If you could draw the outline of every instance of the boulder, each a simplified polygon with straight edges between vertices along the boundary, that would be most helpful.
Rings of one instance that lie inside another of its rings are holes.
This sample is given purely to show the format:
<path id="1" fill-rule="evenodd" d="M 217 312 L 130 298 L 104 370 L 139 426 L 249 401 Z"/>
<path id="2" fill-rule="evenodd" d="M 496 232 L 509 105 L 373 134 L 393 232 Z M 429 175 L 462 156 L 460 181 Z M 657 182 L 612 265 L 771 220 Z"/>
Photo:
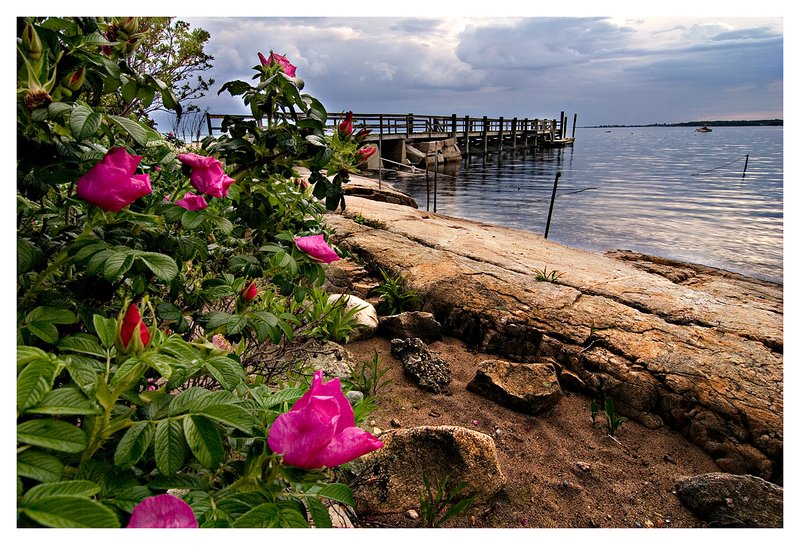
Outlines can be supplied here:
<path id="1" fill-rule="evenodd" d="M 367 301 L 352 295 L 340 294 L 331 294 L 328 299 L 328 303 L 333 304 L 341 298 L 346 298 L 345 303 L 344 312 L 349 312 L 354 309 L 359 309 L 354 315 L 354 326 L 349 338 L 349 342 L 366 339 L 374 336 L 378 326 L 378 317 L 375 307 Z"/>
<path id="2" fill-rule="evenodd" d="M 379 319 L 378 333 L 379 333 L 391 339 L 405 339 L 417 337 L 426 342 L 430 342 L 442 339 L 441 325 L 431 313 L 418 311 L 408 311 L 397 314 L 381 317 Z"/>
<path id="3" fill-rule="evenodd" d="M 311 372 L 322 370 L 328 379 L 335 377 L 346 378 L 350 377 L 355 363 L 349 352 L 342 346 L 334 342 L 323 343 L 319 341 L 311 341 L 300 347 L 294 348 L 291 352 L 296 357 L 303 358 L 307 372 Z"/>
<path id="4" fill-rule="evenodd" d="M 417 383 L 420 388 L 436 393 L 441 393 L 447 390 L 451 380 L 451 370 L 449 364 L 443 360 L 434 352 L 430 351 L 426 344 L 420 338 L 412 338 L 408 339 L 392 339 L 391 344 L 391 354 L 402 362 L 404 373 Z"/>
<path id="5" fill-rule="evenodd" d="M 352 486 L 357 513 L 364 514 L 401 513 L 420 507 L 420 494 L 425 491 L 424 478 L 434 487 L 448 476 L 448 489 L 464 482 L 466 486 L 461 497 L 474 496 L 476 503 L 488 502 L 505 485 L 505 477 L 501 470 L 494 441 L 490 436 L 473 430 L 455 426 L 424 426 L 405 429 L 391 430 L 381 434 L 380 439 L 384 444 L 383 448 L 368 454 L 350 463 L 348 468 L 356 474 L 356 480 Z"/>
<path id="6" fill-rule="evenodd" d="M 426 156 L 426 153 L 409 144 L 406 144 L 405 148 L 407 160 L 409 164 L 416 165 L 425 160 Z"/>
<path id="7" fill-rule="evenodd" d="M 681 502 L 701 519 L 717 527 L 760 528 L 783 528 L 783 488 L 758 477 L 750 475 L 734 475 L 726 473 L 710 473 L 681 479 L 676 482 L 676 493 Z"/>
<path id="8" fill-rule="evenodd" d="M 556 405 L 563 395 L 558 380 L 554 366 L 549 363 L 516 363 L 500 360 L 488 360 L 480 363 L 475 375 L 468 385 L 467 389 L 511 409 L 528 414 L 535 415 L 548 411 Z"/>

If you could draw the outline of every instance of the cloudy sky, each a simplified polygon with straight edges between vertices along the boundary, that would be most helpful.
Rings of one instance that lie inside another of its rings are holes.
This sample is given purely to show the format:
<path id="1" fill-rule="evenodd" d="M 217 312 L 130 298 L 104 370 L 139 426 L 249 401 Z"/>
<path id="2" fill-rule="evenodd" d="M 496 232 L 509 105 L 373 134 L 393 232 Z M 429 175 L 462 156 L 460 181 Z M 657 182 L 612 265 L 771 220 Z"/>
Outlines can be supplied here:
<path id="1" fill-rule="evenodd" d="M 354 17 L 257 17 L 208 15 L 199 18 L 178 12 L 176 16 L 212 34 L 205 50 L 214 57 L 214 68 L 206 74 L 217 81 L 212 91 L 198 105 L 215 113 L 247 113 L 240 98 L 216 94 L 221 83 L 238 78 L 250 82 L 258 52 L 285 54 L 297 68 L 297 75 L 306 82 L 305 91 L 319 98 L 330 112 L 453 114 L 477 116 L 557 117 L 560 111 L 578 115 L 578 125 L 664 123 L 706 119 L 744 119 L 783 118 L 783 20 L 780 15 L 763 17 L 708 15 L 656 16 L 465 16 L 409 17 L 393 15 Z"/>

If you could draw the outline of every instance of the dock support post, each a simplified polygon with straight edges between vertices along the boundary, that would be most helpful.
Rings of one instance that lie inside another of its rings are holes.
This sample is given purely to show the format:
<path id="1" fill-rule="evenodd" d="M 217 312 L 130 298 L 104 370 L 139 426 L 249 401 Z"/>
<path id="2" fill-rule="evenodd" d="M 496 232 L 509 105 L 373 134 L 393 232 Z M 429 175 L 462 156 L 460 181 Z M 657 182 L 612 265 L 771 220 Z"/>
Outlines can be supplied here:
<path id="1" fill-rule="evenodd" d="M 566 116 L 564 111 L 561 111 L 559 133 L 560 134 L 559 138 L 562 139 L 566 137 L 566 129 L 565 125 L 566 121 Z"/>
<path id="2" fill-rule="evenodd" d="M 457 114 L 452 114 L 451 121 L 451 137 L 455 140 L 457 137 Z"/>
<path id="3" fill-rule="evenodd" d="M 745 162 L 742 178 L 745 178 L 746 173 L 748 165 L 749 159 L 749 155 L 748 153 L 745 157 Z"/>
<path id="4" fill-rule="evenodd" d="M 438 152 L 434 152 L 434 168 L 435 166 L 434 175 L 434 183 L 433 206 L 433 212 L 436 213 L 437 211 L 437 202 L 438 180 L 438 168 L 439 164 L 438 160 L 439 154 Z"/>
<path id="5" fill-rule="evenodd" d="M 413 113 L 409 113 L 406 117 L 406 134 L 410 140 L 413 132 L 414 117 Z"/>
<path id="6" fill-rule="evenodd" d="M 515 116 L 512 120 L 511 129 L 512 148 L 512 152 L 515 152 L 517 147 L 517 119 Z"/>
<path id="7" fill-rule="evenodd" d="M 577 123 L 577 113 L 575 113 L 573 117 L 572 133 L 572 137 L 574 140 L 575 136 L 575 132 Z"/>
<path id="8" fill-rule="evenodd" d="M 379 169 L 379 189 L 381 189 L 382 181 L 382 168 L 383 138 L 383 116 L 381 113 L 379 116 L 379 138 L 378 149 L 379 159 L 378 163 Z"/>
<path id="9" fill-rule="evenodd" d="M 468 115 L 464 119 L 464 152 L 467 157 L 469 157 L 470 149 L 470 119 Z"/>
<path id="10" fill-rule="evenodd" d="M 550 205 L 545 229 L 544 238 L 547 239 L 549 232 L 554 203 L 556 196 L 558 181 L 561 175 L 561 172 L 557 172 L 554 182 L 553 189 L 551 197 Z"/>
<path id="11" fill-rule="evenodd" d="M 503 132 L 504 126 L 504 118 L 501 116 L 499 119 L 498 142 L 499 148 L 498 150 L 501 155 L 503 151 L 503 146 L 504 130 Z"/>
<path id="12" fill-rule="evenodd" d="M 488 134 L 489 130 L 488 121 L 488 117 L 484 115 L 482 119 L 483 123 L 482 125 L 483 133 L 483 155 L 486 155 L 488 152 Z"/>

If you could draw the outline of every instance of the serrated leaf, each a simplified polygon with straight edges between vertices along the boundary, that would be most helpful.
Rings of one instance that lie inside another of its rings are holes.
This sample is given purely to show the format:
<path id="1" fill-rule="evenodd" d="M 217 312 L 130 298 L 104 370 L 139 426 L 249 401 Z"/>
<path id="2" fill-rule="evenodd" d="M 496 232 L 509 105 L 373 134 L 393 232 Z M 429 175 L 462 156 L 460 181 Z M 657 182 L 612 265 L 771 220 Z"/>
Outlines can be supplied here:
<path id="1" fill-rule="evenodd" d="M 100 485 L 91 481 L 85 480 L 71 480 L 40 484 L 33 487 L 23 496 L 22 500 L 25 502 L 43 498 L 56 496 L 61 497 L 68 496 L 89 498 L 99 493 L 101 489 Z"/>
<path id="2" fill-rule="evenodd" d="M 119 384 L 128 384 L 134 382 L 140 378 L 144 371 L 146 364 L 136 357 L 130 357 L 123 362 L 117 369 L 111 378 L 110 385 L 115 386 Z"/>
<path id="3" fill-rule="evenodd" d="M 304 395 L 306 391 L 300 388 L 286 388 L 270 395 L 263 399 L 263 404 L 264 408 L 268 408 L 275 407 L 284 403 L 292 403 Z"/>
<path id="4" fill-rule="evenodd" d="M 152 368 L 156 370 L 165 380 L 169 380 L 173 373 L 173 369 L 179 365 L 179 363 L 176 359 L 164 354 L 153 353 L 143 356 L 143 360 Z"/>
<path id="5" fill-rule="evenodd" d="M 72 356 L 66 356 L 64 359 L 66 368 L 73 380 L 84 393 L 89 396 L 94 395 L 97 385 L 98 376 L 97 361 L 88 358 Z"/>
<path id="6" fill-rule="evenodd" d="M 83 105 L 75 105 L 72 110 L 69 121 L 70 129 L 76 141 L 84 140 L 90 137 L 96 133 L 100 127 L 102 118 L 100 114 Z"/>
<path id="7" fill-rule="evenodd" d="M 172 399 L 170 403 L 169 410 L 170 416 L 176 416 L 188 411 L 189 411 L 193 404 L 202 404 L 202 399 L 211 395 L 211 392 L 203 388 L 197 387 L 192 387 L 183 391 Z"/>
<path id="8" fill-rule="evenodd" d="M 33 361 L 24 367 L 17 377 L 17 411 L 22 412 L 40 402 L 52 388 L 57 366 L 47 359 Z"/>
<path id="9" fill-rule="evenodd" d="M 28 502 L 21 507 L 21 511 L 26 515 L 43 526 L 58 528 L 118 528 L 120 523 L 113 511 L 100 503 L 86 498 L 65 496 L 67 497 L 47 497 Z"/>
<path id="10" fill-rule="evenodd" d="M 108 115 L 107 117 L 113 121 L 124 130 L 141 146 L 147 146 L 149 139 L 158 139 L 160 138 L 157 133 L 151 129 L 131 119 L 114 115 Z"/>
<path id="11" fill-rule="evenodd" d="M 62 452 L 75 453 L 82 452 L 87 446 L 87 440 L 83 431 L 75 426 L 67 422 L 49 419 L 37 419 L 24 422 L 17 425 L 17 442 Z"/>
<path id="12" fill-rule="evenodd" d="M 154 437 L 155 431 L 155 426 L 150 422 L 141 421 L 136 423 L 127 430 L 120 441 L 114 454 L 114 464 L 123 468 L 128 468 L 136 464 L 148 449 Z"/>
<path id="13" fill-rule="evenodd" d="M 33 407 L 29 408 L 26 412 L 31 414 L 70 415 L 95 415 L 102 414 L 102 410 L 94 404 L 77 388 L 63 387 L 48 392 L 41 401 Z"/>
<path id="14" fill-rule="evenodd" d="M 170 281 L 178 274 L 179 270 L 174 260 L 168 255 L 152 252 L 141 252 L 138 256 L 141 260 L 157 277 L 166 282 Z"/>
<path id="15" fill-rule="evenodd" d="M 17 475 L 23 477 L 29 478 L 41 482 L 54 482 L 62 479 L 64 472 L 64 466 L 60 460 L 53 455 L 34 449 L 28 449 L 17 454 Z"/>
<path id="16" fill-rule="evenodd" d="M 39 348 L 22 345 L 17 345 L 17 368 L 21 367 L 35 360 L 39 359 L 48 360 L 49 358 L 48 354 Z"/>
<path id="17" fill-rule="evenodd" d="M 327 507 L 319 500 L 309 495 L 306 499 L 308 507 L 308 510 L 316 528 L 332 528 L 332 522 Z"/>
<path id="18" fill-rule="evenodd" d="M 233 389 L 246 378 L 242 367 L 234 360 L 225 356 L 221 356 L 208 359 L 205 363 L 206 370 L 227 390 Z"/>
<path id="19" fill-rule="evenodd" d="M 58 340 L 58 330 L 54 324 L 47 322 L 31 322 L 27 324 L 27 329 L 34 335 L 43 341 L 49 344 L 55 344 Z"/>
<path id="20" fill-rule="evenodd" d="M 232 315 L 226 324 L 226 330 L 229 335 L 234 335 L 244 330 L 248 323 L 247 317 L 239 315 Z"/>
<path id="21" fill-rule="evenodd" d="M 58 343 L 58 348 L 63 351 L 68 351 L 80 353 L 98 357 L 104 359 L 106 356 L 106 352 L 99 344 L 95 337 L 83 334 L 79 334 L 61 339 Z"/>
<path id="22" fill-rule="evenodd" d="M 211 469 L 215 469 L 221 462 L 225 454 L 225 450 L 218 429 L 208 420 L 202 416 L 192 415 L 183 419 L 183 430 L 186 441 L 190 449 L 199 462 L 205 467 Z"/>
<path id="23" fill-rule="evenodd" d="M 114 282 L 120 279 L 130 268 L 134 262 L 134 258 L 132 254 L 128 252 L 117 251 L 108 257 L 105 261 L 103 269 L 103 275 L 106 280 L 110 282 Z"/>
<path id="24" fill-rule="evenodd" d="M 273 528 L 278 526 L 280 522 L 279 513 L 279 509 L 277 505 L 273 503 L 265 503 L 257 506 L 236 519 L 233 524 L 233 528 Z"/>
<path id="25" fill-rule="evenodd" d="M 188 230 L 192 230 L 198 228 L 205 222 L 206 218 L 206 213 L 202 211 L 191 211 L 187 210 L 182 214 L 181 219 L 181 224 L 184 228 Z"/>
<path id="26" fill-rule="evenodd" d="M 156 427 L 154 448 L 156 465 L 160 472 L 167 476 L 174 475 L 182 467 L 186 452 L 186 445 L 181 424 L 178 420 L 166 419 L 159 422 Z"/>
<path id="27" fill-rule="evenodd" d="M 207 316 L 208 322 L 207 320 L 206 328 L 209 330 L 214 330 L 218 328 L 223 325 L 227 324 L 229 320 L 233 319 L 233 316 L 224 312 L 218 311 L 211 311 Z"/>
<path id="28" fill-rule="evenodd" d="M 221 423 L 238 429 L 246 433 L 250 433 L 255 425 L 255 418 L 246 410 L 230 403 L 226 404 L 221 403 L 197 408 L 192 404 L 189 409 L 194 414 L 199 414 Z"/>
<path id="29" fill-rule="evenodd" d="M 96 313 L 92 318 L 95 331 L 103 346 L 110 348 L 114 346 L 115 342 L 117 322 L 113 319 L 107 318 Z"/>
<path id="30" fill-rule="evenodd" d="M 354 501 L 351 489 L 348 486 L 341 483 L 332 483 L 325 486 L 319 491 L 317 493 L 318 496 L 334 500 L 352 507 L 354 505 Z"/>
<path id="31" fill-rule="evenodd" d="M 170 321 L 179 321 L 182 317 L 182 312 L 177 306 L 172 303 L 161 303 L 156 306 L 156 310 L 157 316 L 163 320 Z"/>

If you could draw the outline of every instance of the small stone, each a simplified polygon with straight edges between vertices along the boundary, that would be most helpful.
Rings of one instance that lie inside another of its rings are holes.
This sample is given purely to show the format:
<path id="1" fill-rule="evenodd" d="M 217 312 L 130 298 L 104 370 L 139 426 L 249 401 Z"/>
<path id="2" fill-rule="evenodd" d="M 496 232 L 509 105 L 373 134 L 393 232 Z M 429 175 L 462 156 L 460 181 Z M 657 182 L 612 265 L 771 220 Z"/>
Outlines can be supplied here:
<path id="1" fill-rule="evenodd" d="M 585 462 L 578 461 L 577 463 L 576 461 L 576 466 L 583 471 L 586 472 L 590 471 L 592 468 L 590 464 Z"/>
<path id="2" fill-rule="evenodd" d="M 410 519 L 414 520 L 418 520 L 420 516 L 418 512 L 415 510 L 411 509 L 406 512 L 406 514 Z"/>
<path id="3" fill-rule="evenodd" d="M 390 423 L 390 425 L 394 428 L 398 428 L 402 427 L 401 423 L 396 419 L 392 419 Z"/>
<path id="4" fill-rule="evenodd" d="M 655 526 L 653 522 L 649 518 L 644 520 L 644 525 L 647 528 L 652 528 Z"/>
<path id="5" fill-rule="evenodd" d="M 345 395 L 352 407 L 353 406 L 360 402 L 364 400 L 364 393 L 356 390 L 349 390 Z"/>
<path id="6" fill-rule="evenodd" d="M 382 432 L 382 430 L 381 429 L 377 427 L 373 427 L 372 431 L 372 435 L 377 436 L 381 434 Z"/>
<path id="7" fill-rule="evenodd" d="M 433 410 L 428 413 L 428 416 L 435 418 L 441 417 L 441 413 L 440 413 L 437 411 Z"/>

